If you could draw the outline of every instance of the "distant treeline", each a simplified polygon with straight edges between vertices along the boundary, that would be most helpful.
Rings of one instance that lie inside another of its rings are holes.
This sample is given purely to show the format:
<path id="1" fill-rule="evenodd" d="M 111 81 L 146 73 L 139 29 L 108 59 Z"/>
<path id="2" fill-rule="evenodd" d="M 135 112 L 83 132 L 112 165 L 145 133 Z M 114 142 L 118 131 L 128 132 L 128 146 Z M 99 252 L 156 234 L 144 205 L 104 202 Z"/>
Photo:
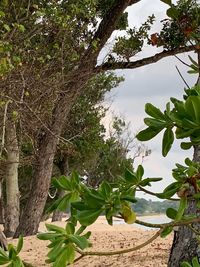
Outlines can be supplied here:
<path id="1" fill-rule="evenodd" d="M 166 209 L 170 207 L 177 209 L 178 207 L 178 201 L 169 201 L 171 200 L 157 201 L 147 200 L 143 198 L 137 198 L 137 202 L 133 204 L 132 205 L 132 206 L 134 210 L 137 214 L 141 214 L 158 213 L 165 213 Z"/>

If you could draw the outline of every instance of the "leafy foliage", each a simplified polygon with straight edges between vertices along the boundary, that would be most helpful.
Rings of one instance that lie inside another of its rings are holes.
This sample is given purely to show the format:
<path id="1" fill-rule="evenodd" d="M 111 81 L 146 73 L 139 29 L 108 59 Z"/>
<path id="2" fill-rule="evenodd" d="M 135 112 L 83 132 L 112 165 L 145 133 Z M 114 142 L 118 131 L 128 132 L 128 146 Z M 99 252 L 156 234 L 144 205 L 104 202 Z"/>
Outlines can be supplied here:
<path id="1" fill-rule="evenodd" d="M 1 247 L 0 250 L 0 265 L 3 265 L 8 264 L 5 266 L 10 267 L 24 267 L 24 265 L 18 254 L 19 254 L 23 246 L 23 237 L 21 236 L 20 235 L 17 246 L 15 247 L 11 244 L 8 245 L 8 251 L 4 251 Z"/>
<path id="2" fill-rule="evenodd" d="M 64 267 L 69 264 L 73 263 L 75 258 L 76 247 L 82 250 L 90 246 L 88 239 L 91 233 L 89 232 L 82 234 L 82 233 L 85 228 L 81 226 L 76 232 L 75 227 L 75 226 L 72 222 L 68 222 L 65 228 L 50 224 L 46 224 L 46 227 L 49 232 L 47 233 L 41 233 L 37 235 L 38 238 L 42 240 L 49 240 L 51 244 L 47 245 L 50 250 L 47 255 L 48 259 L 48 260 L 45 261 L 48 263 L 53 263 L 53 267 Z"/>

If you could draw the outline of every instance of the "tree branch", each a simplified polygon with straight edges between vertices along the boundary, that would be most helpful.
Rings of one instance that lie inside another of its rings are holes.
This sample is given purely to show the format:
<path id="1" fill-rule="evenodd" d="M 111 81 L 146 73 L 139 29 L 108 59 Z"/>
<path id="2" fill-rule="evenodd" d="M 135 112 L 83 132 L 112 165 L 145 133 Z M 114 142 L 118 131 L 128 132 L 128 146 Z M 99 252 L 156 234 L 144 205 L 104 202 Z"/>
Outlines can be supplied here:
<path id="1" fill-rule="evenodd" d="M 146 246 L 155 240 L 160 235 L 161 231 L 162 230 L 159 230 L 149 239 L 143 243 L 134 247 L 127 249 L 116 251 L 100 251 L 102 252 L 88 251 L 84 252 L 81 250 L 77 248 L 76 249 L 77 252 L 82 255 L 85 256 L 93 255 L 94 256 L 109 256 L 123 254 L 135 251 L 140 249 Z"/>
<path id="2" fill-rule="evenodd" d="M 155 63 L 164 58 L 170 56 L 181 53 L 188 52 L 195 50 L 195 47 L 193 46 L 186 46 L 188 47 L 175 48 L 177 49 L 169 50 L 165 50 L 150 57 L 144 58 L 136 61 L 128 62 L 108 62 L 101 64 L 103 65 L 98 66 L 95 68 L 96 72 L 107 71 L 107 70 L 126 69 L 133 69 L 137 68 L 154 63 Z"/>

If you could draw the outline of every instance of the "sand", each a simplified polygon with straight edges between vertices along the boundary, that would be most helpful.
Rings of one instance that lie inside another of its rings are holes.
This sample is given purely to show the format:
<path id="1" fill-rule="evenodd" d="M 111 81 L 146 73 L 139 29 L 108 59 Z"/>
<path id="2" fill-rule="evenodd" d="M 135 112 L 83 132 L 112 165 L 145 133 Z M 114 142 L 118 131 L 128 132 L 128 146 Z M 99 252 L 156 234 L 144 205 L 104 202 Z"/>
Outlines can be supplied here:
<path id="1" fill-rule="evenodd" d="M 164 239 L 160 237 L 146 247 L 134 252 L 131 252 L 126 254 L 106 257 L 92 256 L 87 256 L 71 266 L 78 267 L 106 267 L 110 266 L 115 267 L 119 266 L 124 267 L 162 267 L 166 266 L 172 240 L 172 235 L 171 235 Z M 100 251 L 110 251 L 129 248 L 140 244 L 155 234 L 155 230 L 145 230 L 137 228 L 131 225 L 119 224 L 110 227 L 102 217 L 96 223 L 88 228 L 92 233 L 91 240 L 94 246 L 89 250 Z M 46 264 L 45 261 L 48 250 L 46 246 L 49 242 L 39 240 L 34 236 L 24 238 L 24 246 L 20 256 L 26 261 L 33 264 L 36 267 L 46 267 L 51 265 Z M 44 223 L 41 223 L 39 231 L 45 231 Z M 57 222 L 56 225 L 64 226 L 66 222 Z"/>

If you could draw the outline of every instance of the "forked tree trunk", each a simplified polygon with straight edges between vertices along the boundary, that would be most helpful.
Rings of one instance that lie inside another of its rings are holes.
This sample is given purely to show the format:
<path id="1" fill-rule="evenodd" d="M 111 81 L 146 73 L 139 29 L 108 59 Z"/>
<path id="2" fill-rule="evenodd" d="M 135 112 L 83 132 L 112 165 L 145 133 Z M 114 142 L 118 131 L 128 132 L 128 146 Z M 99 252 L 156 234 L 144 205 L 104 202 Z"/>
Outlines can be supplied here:
<path id="1" fill-rule="evenodd" d="M 4 231 L 7 237 L 9 237 L 13 236 L 19 223 L 19 196 L 18 177 L 19 155 L 19 150 L 16 131 L 16 127 L 14 122 L 10 120 L 8 120 L 6 126 L 6 143 L 7 155 L 6 178 L 6 197 L 5 218 Z"/>
<path id="2" fill-rule="evenodd" d="M 180 263 L 185 260 L 191 262 L 192 258 L 196 256 L 200 259 L 200 251 L 199 242 L 197 241 L 195 233 L 187 227 L 185 226 L 179 226 L 177 233 L 175 230 L 173 244 L 171 250 L 170 256 L 168 264 L 168 267 L 180 267 Z M 196 206 L 196 201 L 194 200 L 190 200 L 186 212 L 186 214 L 195 214 L 200 217 L 200 213 Z M 194 155 L 193 160 L 197 162 L 200 162 L 200 146 L 195 146 L 194 149 Z M 197 231 L 200 231 L 200 224 L 195 223 L 197 224 L 193 224 L 193 228 L 194 226 Z"/>

